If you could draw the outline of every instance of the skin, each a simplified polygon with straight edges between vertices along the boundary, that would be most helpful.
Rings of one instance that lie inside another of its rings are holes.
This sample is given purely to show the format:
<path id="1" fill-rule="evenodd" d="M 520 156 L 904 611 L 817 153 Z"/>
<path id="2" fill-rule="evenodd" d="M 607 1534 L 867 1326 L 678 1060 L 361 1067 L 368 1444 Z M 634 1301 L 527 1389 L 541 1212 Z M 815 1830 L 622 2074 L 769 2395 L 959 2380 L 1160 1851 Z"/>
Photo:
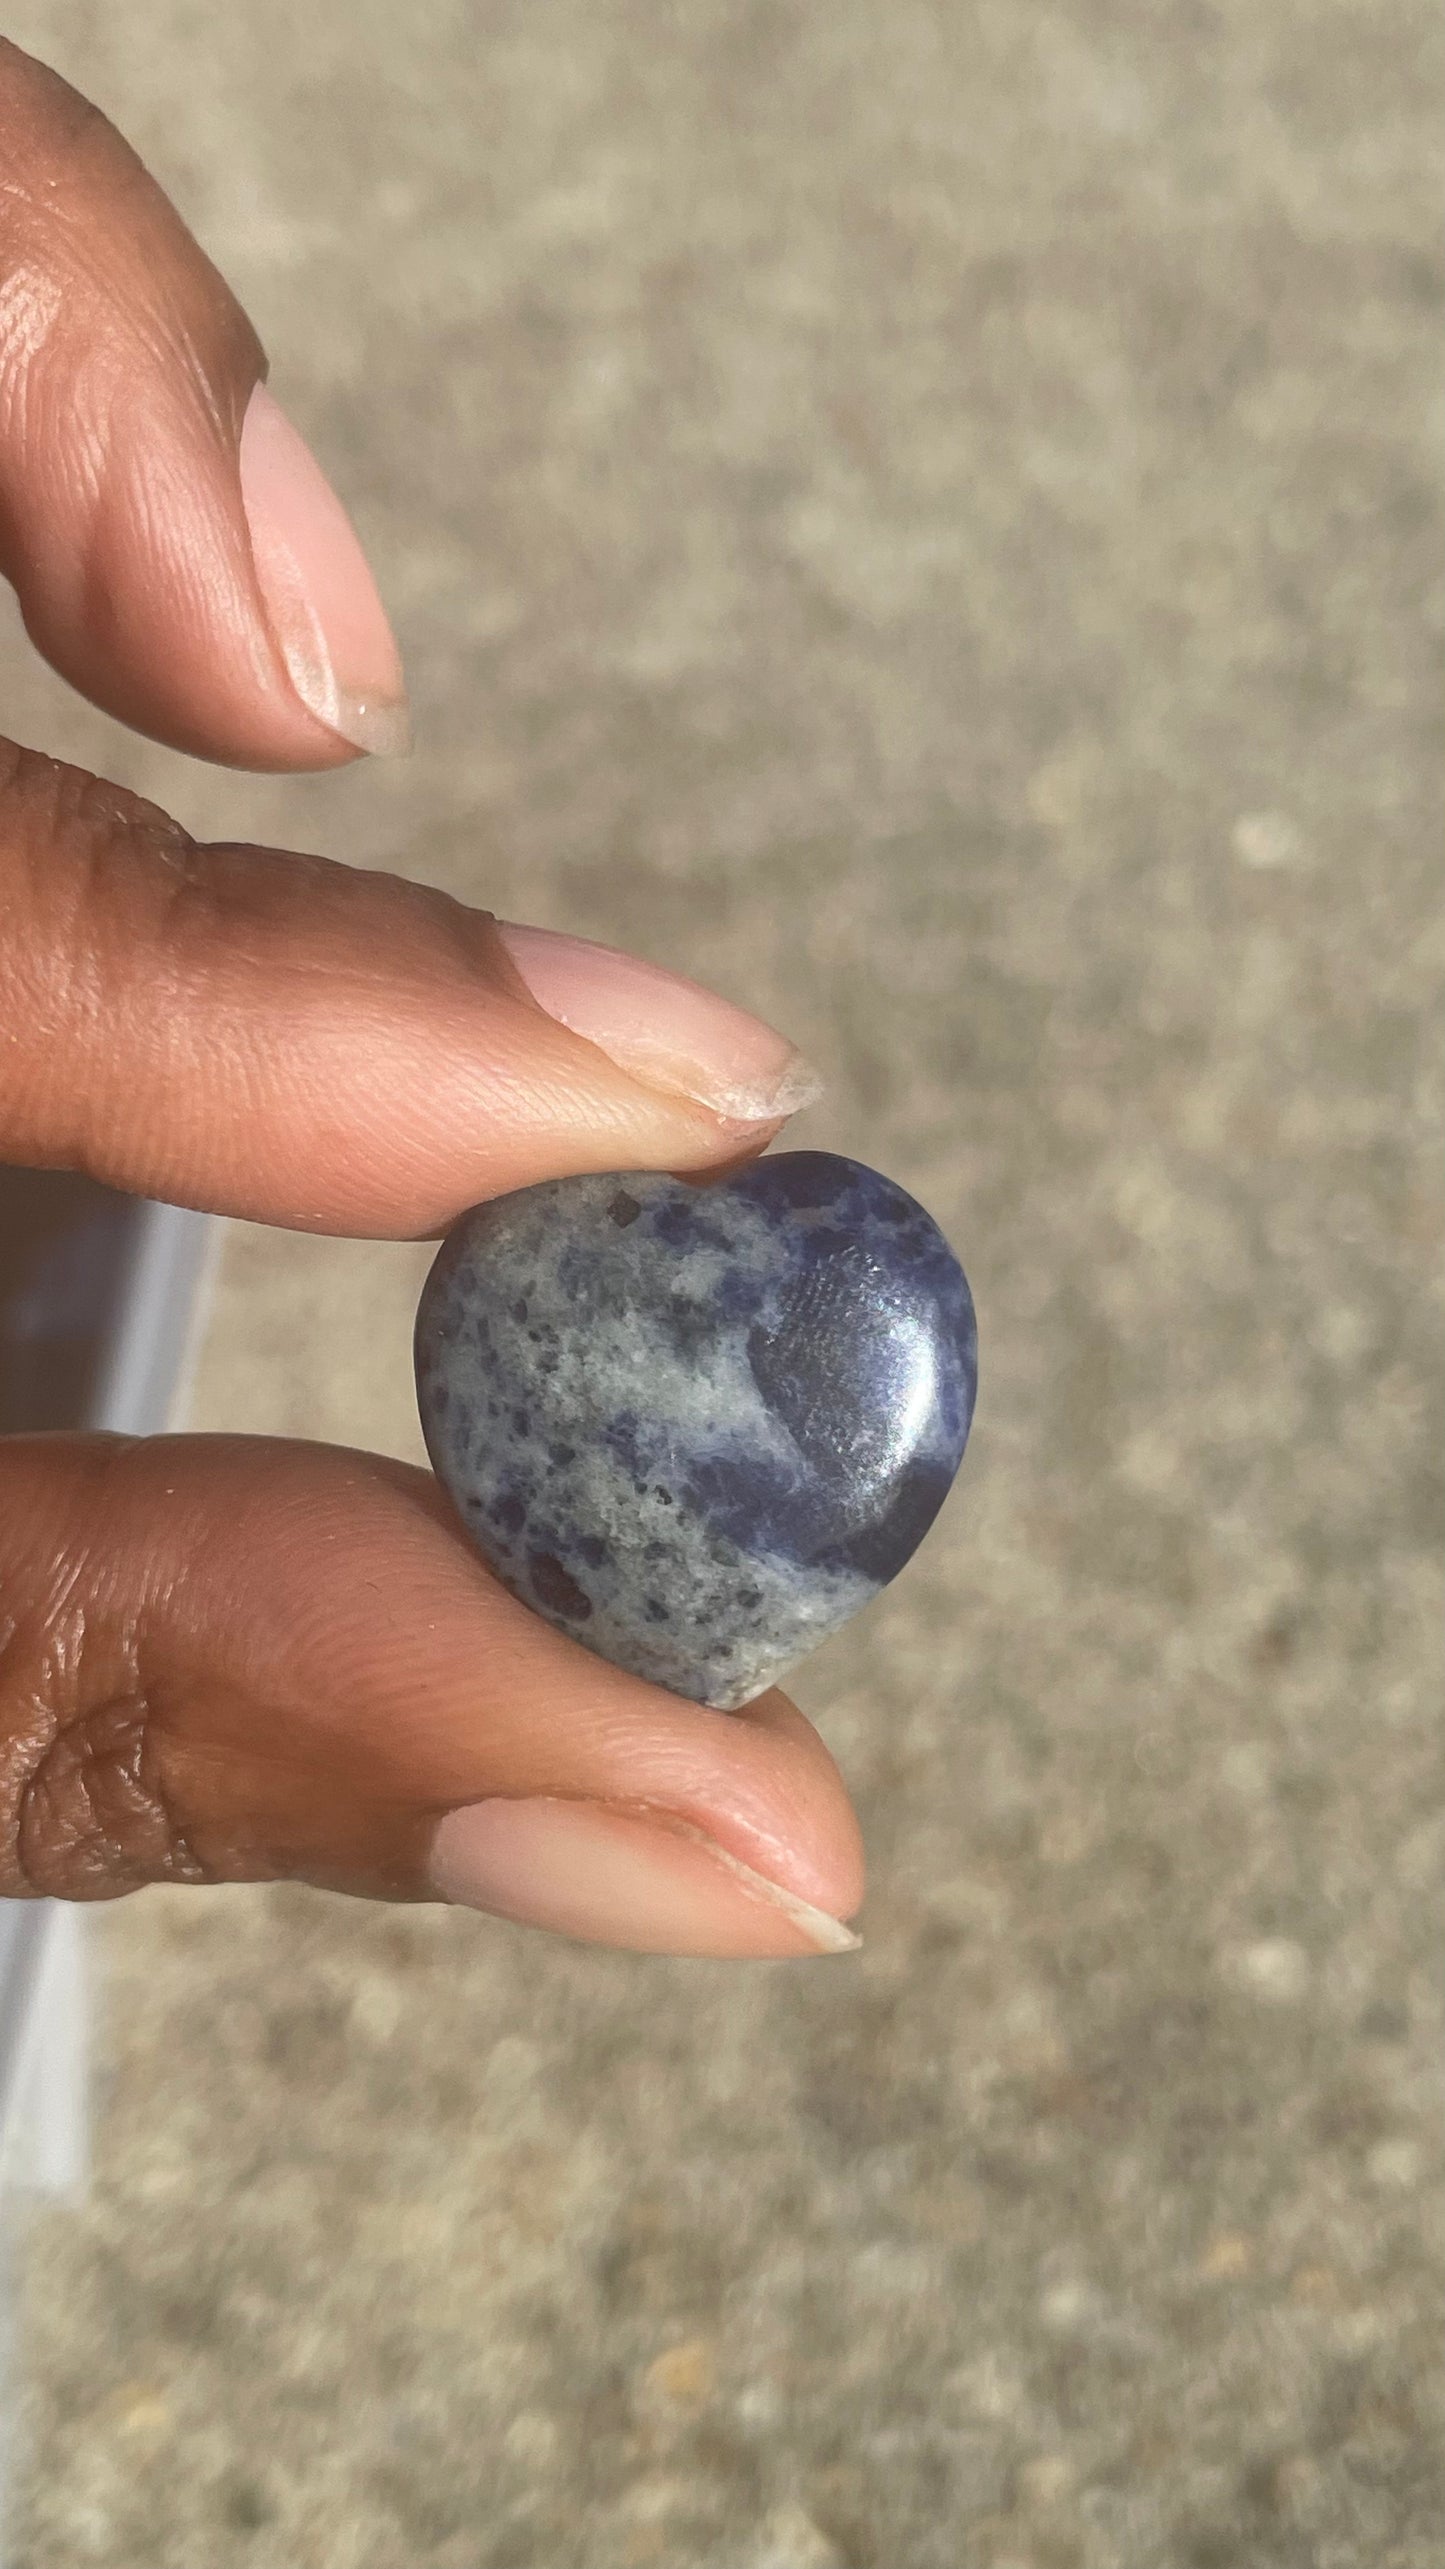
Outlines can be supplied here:
<path id="1" fill-rule="evenodd" d="M 54 1435 L 0 1445 L 0 1893 L 103 1900 L 154 1881 L 228 1882 L 290 1877 L 376 1899 L 432 1898 L 428 1851 L 445 1814 L 492 1798 L 554 1796 L 695 1834 L 836 1918 L 850 1915 L 862 1893 L 858 1829 L 831 1757 L 797 1711 L 774 1693 L 741 1716 L 710 1715 L 611 1669 L 537 1623 L 491 1581 L 429 1475 L 372 1455 L 262 1438 Z M 370 1237 L 429 1237 L 486 1194 L 582 1170 L 644 1166 L 705 1174 L 735 1163 L 771 1137 L 644 1085 L 534 1005 L 486 917 L 424 887 L 273 849 L 197 845 L 168 817 L 114 786 L 6 742 L 0 745 L 0 1157 L 283 1227 Z M 299 702 L 268 631 L 252 561 L 237 462 L 242 421 L 266 360 L 237 302 L 119 135 L 51 72 L 0 44 L 0 557 L 36 646 L 73 686 L 127 724 L 200 757 L 279 771 L 337 766 L 355 754 Z"/>

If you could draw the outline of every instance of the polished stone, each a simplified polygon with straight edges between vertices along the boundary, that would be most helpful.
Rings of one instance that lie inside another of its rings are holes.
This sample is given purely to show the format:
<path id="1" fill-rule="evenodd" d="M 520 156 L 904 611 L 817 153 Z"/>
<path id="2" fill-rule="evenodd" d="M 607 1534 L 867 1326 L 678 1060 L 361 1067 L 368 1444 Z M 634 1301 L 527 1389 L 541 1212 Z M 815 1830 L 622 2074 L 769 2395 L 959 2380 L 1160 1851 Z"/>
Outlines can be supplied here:
<path id="1" fill-rule="evenodd" d="M 973 1302 L 960 1264 L 927 1212 L 885 1176 L 839 1156 L 802 1151 L 765 1158 L 705 1189 L 665 1175 L 591 1176 L 546 1183 L 472 1210 L 449 1233 L 424 1288 L 416 1324 L 417 1395 L 429 1454 L 474 1540 L 507 1586 L 553 1624 L 608 1659 L 698 1702 L 729 1709 L 749 1701 L 897 1575 L 930 1526 L 959 1468 L 977 1384 Z"/>

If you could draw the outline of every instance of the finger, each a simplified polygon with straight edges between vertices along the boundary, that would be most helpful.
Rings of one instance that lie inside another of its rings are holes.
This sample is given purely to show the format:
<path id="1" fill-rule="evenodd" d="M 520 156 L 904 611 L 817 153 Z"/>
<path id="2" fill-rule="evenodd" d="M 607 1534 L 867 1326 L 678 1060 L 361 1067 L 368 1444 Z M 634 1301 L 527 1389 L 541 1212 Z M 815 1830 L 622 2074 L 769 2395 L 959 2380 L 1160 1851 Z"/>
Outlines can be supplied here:
<path id="1" fill-rule="evenodd" d="M 198 847 L 154 808 L 43 757 L 0 745 L 0 1154 L 23 1164 L 74 1167 L 127 1190 L 291 1227 L 362 1235 L 425 1236 L 483 1197 L 549 1177 L 591 1170 L 720 1166 L 817 1093 L 817 1084 L 783 1036 L 692 984 L 583 941 L 499 924 L 435 891 L 314 858 L 238 846 Z"/>
<path id="2" fill-rule="evenodd" d="M 315 461 L 262 383 L 267 361 L 246 315 L 127 144 L 93 107 L 44 66 L 0 40 L 0 128 L 5 134 L 5 184 L 0 190 L 0 569 L 14 584 L 31 638 L 70 684 L 127 724 L 184 750 L 243 767 L 323 767 L 406 743 L 404 688 L 397 650 L 356 537 Z"/>
<path id="3" fill-rule="evenodd" d="M 151 1881 L 235 1882 L 290 1877 L 366 1896 L 457 1901 L 596 1941 L 673 1952 L 780 1955 L 844 1949 L 862 1885 L 857 1829 L 832 1760 L 797 1712 L 773 1696 L 746 1718 L 690 1707 L 587 1654 L 525 1612 L 457 1541 L 448 1509 L 424 1473 L 360 1454 L 253 1438 L 18 1437 L 0 1455 L 0 1587 L 10 1605 L 0 1676 L 0 1893 L 104 1899 Z"/>

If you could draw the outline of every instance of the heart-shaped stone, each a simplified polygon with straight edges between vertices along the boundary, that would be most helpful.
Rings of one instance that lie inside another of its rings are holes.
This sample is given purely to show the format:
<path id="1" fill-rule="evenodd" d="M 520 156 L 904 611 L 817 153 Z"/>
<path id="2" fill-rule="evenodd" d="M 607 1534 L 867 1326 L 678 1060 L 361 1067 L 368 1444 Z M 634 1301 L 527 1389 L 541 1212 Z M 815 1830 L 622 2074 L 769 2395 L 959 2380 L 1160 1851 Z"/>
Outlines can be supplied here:
<path id="1" fill-rule="evenodd" d="M 730 1709 L 749 1701 L 895 1577 L 931 1525 L 961 1462 L 976 1393 L 976 1330 L 964 1272 L 929 1214 L 885 1176 L 837 1155 L 802 1152 L 761 1158 L 740 1174 L 702 1188 L 665 1175 L 589 1176 L 541 1184 L 469 1211 L 446 1237 L 421 1296 L 415 1338 L 420 1417 L 431 1461 L 479 1548 L 508 1588 L 551 1623 L 606 1658 L 699 1703 Z"/>

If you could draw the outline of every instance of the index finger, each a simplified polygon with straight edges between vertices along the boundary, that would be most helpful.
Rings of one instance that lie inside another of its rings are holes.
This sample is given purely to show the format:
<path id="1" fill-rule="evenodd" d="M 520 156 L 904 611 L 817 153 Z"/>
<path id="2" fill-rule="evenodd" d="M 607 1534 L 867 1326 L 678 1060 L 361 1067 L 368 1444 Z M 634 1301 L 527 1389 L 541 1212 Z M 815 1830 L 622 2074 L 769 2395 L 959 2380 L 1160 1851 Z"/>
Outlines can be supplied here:
<path id="1" fill-rule="evenodd" d="M 506 924 L 421 885 L 266 848 L 197 845 L 152 805 L 0 741 L 0 1155 L 28 1165 L 76 1168 L 129 1191 L 284 1226 L 362 1236 L 425 1237 L 485 1196 L 587 1170 L 718 1167 L 767 1141 L 781 1119 L 817 1093 L 817 1084 L 785 1037 L 724 1000 L 639 960 L 574 938 Z"/>

